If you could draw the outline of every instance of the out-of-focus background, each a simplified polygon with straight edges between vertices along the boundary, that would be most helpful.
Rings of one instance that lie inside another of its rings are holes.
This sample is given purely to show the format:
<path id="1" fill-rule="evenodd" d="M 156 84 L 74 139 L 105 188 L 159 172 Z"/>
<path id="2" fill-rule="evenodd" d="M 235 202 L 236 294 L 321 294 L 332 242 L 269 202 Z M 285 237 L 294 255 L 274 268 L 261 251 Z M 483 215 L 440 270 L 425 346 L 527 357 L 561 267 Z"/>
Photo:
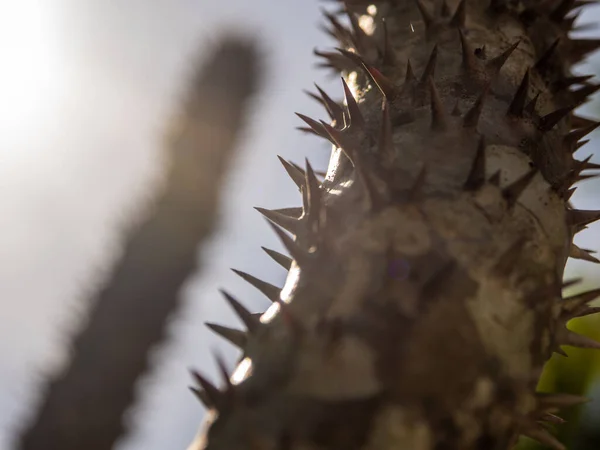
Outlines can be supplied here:
<path id="1" fill-rule="evenodd" d="M 268 306 L 261 296 L 229 271 L 229 266 L 245 270 L 276 284 L 283 283 L 284 272 L 260 250 L 260 245 L 281 248 L 252 206 L 281 207 L 298 205 L 298 193 L 275 157 L 276 153 L 300 163 L 306 155 L 318 170 L 327 166 L 328 145 L 293 129 L 301 124 L 294 111 L 325 118 L 319 106 L 301 92 L 316 81 L 338 99 L 342 95 L 338 81 L 314 66 L 313 47 L 324 48 L 332 44 L 317 26 L 321 22 L 318 0 L 230 0 L 226 3 L 197 0 L 131 0 L 124 2 L 65 0 L 0 1 L 0 449 L 9 450 L 10 436 L 34 406 L 43 375 L 64 361 L 67 332 L 75 326 L 88 298 L 118 255 L 121 232 L 154 194 L 160 172 L 160 144 L 167 120 L 177 104 L 187 73 L 220 34 L 236 28 L 256 34 L 265 48 L 267 66 L 265 87 L 254 107 L 242 150 L 227 186 L 225 210 L 218 235 L 202 253 L 203 271 L 184 286 L 185 307 L 172 322 L 170 341 L 154 352 L 154 372 L 141 383 L 142 400 L 131 415 L 137 430 L 119 445 L 119 450 L 184 449 L 193 438 L 204 411 L 187 389 L 190 383 L 188 367 L 200 367 L 209 374 L 216 373 L 210 352 L 218 348 L 233 365 L 235 351 L 201 326 L 206 320 L 232 324 L 236 320 L 217 294 L 217 287 L 225 286 L 258 311 Z M 570 358 L 553 359 L 543 385 L 569 391 L 594 390 L 593 371 L 600 369 L 600 355 L 569 350 Z M 598 181 L 583 182 L 573 199 L 579 208 L 599 208 Z M 584 276 L 588 285 L 599 286 L 600 267 L 589 263 L 569 262 L 567 276 Z M 597 400 L 581 410 L 578 423 L 600 429 L 600 384 L 595 387 Z M 580 247 L 600 249 L 600 227 L 592 226 L 576 239 Z M 600 7 L 588 8 L 578 23 L 591 23 L 600 21 Z M 577 323 L 588 335 L 600 337 L 599 320 Z M 577 72 L 600 74 L 600 53 Z M 600 137 L 597 133 L 578 156 L 600 152 Z M 592 102 L 581 109 L 583 115 L 600 117 L 600 104 Z M 585 34 L 600 34 L 599 29 Z"/>

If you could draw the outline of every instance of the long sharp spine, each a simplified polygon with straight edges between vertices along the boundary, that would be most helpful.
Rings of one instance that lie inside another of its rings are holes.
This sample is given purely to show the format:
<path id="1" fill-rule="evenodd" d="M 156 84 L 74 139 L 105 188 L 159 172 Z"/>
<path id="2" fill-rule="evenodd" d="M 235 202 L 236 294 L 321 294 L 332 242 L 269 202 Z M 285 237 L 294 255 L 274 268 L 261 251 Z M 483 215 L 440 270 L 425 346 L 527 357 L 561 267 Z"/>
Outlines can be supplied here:
<path id="1" fill-rule="evenodd" d="M 509 208 L 513 207 L 516 203 L 519 198 L 526 189 L 530 184 L 537 173 L 538 172 L 536 168 L 532 168 L 531 170 L 515 181 L 510 185 L 506 187 L 502 190 L 502 193 L 507 202 Z"/>
<path id="2" fill-rule="evenodd" d="M 283 158 L 281 156 L 277 155 L 278 158 L 288 174 L 300 190 L 304 185 L 304 175 L 292 164 Z"/>
<path id="3" fill-rule="evenodd" d="M 305 251 L 293 240 L 284 232 L 274 224 L 268 222 L 269 226 L 271 227 L 278 237 L 284 246 L 299 266 L 302 267 L 309 262 L 310 255 Z"/>
<path id="4" fill-rule="evenodd" d="M 246 345 L 248 337 L 246 332 L 239 330 L 223 326 L 218 324 L 206 322 L 205 325 L 212 331 L 216 334 L 222 337 L 231 343 L 238 348 L 243 349 Z"/>
<path id="5" fill-rule="evenodd" d="M 284 268 L 289 271 L 291 268 L 292 263 L 292 259 L 287 256 L 280 253 L 274 250 L 265 247 L 261 247 L 274 261 Z"/>
<path id="6" fill-rule="evenodd" d="M 342 81 L 346 103 L 348 109 L 348 113 L 350 121 L 350 126 L 358 128 L 365 128 L 365 122 L 364 118 L 352 93 L 345 80 L 342 77 Z"/>
<path id="7" fill-rule="evenodd" d="M 522 117 L 527 99 L 527 95 L 529 87 L 529 70 L 527 70 L 524 76 L 518 89 L 513 98 L 513 100 L 509 107 L 507 114 L 516 117 Z"/>
<path id="8" fill-rule="evenodd" d="M 259 207 L 255 207 L 256 210 L 272 222 L 280 226 L 291 233 L 295 235 L 297 234 L 300 228 L 300 220 L 296 218 L 280 213 L 274 210 L 270 210 L 263 208 Z"/>
<path id="9" fill-rule="evenodd" d="M 235 269 L 231 269 L 232 271 L 264 294 L 267 298 L 273 302 L 275 302 L 279 299 L 281 288 L 259 279 L 245 272 Z"/>
<path id="10" fill-rule="evenodd" d="M 482 136 L 480 139 L 470 172 L 466 182 L 464 186 L 466 190 L 476 190 L 480 188 L 485 182 L 485 138 Z"/>
<path id="11" fill-rule="evenodd" d="M 446 130 L 448 125 L 448 121 L 446 113 L 433 79 L 434 78 L 429 77 L 428 81 L 431 100 L 431 113 L 432 117 L 431 128 L 434 130 L 439 131 Z"/>
<path id="12" fill-rule="evenodd" d="M 259 320 L 248 311 L 243 305 L 227 292 L 221 289 L 220 292 L 231 307 L 235 311 L 237 315 L 247 328 L 250 333 L 252 333 L 256 331 L 260 325 Z"/>

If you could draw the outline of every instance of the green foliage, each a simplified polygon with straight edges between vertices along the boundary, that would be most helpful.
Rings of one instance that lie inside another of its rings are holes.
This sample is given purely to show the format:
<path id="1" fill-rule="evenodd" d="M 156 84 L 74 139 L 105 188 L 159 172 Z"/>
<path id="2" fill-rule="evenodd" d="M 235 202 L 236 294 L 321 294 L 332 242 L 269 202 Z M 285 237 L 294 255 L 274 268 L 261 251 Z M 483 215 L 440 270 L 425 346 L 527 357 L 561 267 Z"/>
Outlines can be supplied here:
<path id="1" fill-rule="evenodd" d="M 547 392 L 559 392 L 592 397 L 591 390 L 600 383 L 600 351 L 589 350 L 565 346 L 564 349 L 568 357 L 556 354 L 548 361 L 538 385 L 538 391 Z M 595 395 L 588 404 L 566 409 L 559 414 L 567 423 L 553 427 L 558 438 L 571 450 L 598 450 L 598 442 L 600 430 L 600 416 L 597 412 L 600 399 Z M 572 330 L 600 341 L 600 318 L 597 314 L 572 320 L 567 327 Z M 526 437 L 522 437 L 515 450 L 542 450 L 546 447 Z M 590 419 L 596 426 L 590 427 L 587 423 Z M 584 415 L 589 416 L 585 423 L 581 420 Z M 600 302 L 596 301 L 592 306 L 600 306 Z"/>

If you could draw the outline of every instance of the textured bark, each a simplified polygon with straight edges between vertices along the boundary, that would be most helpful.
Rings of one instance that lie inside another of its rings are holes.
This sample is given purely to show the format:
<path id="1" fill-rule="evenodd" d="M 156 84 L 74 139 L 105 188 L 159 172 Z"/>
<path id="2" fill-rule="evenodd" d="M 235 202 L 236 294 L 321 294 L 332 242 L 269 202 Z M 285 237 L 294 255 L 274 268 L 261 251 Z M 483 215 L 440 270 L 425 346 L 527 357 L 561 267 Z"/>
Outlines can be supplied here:
<path id="1" fill-rule="evenodd" d="M 257 87 L 258 55 L 253 43 L 237 38 L 226 38 L 217 45 L 203 67 L 195 74 L 185 98 L 185 103 L 164 146 L 171 163 L 165 188 L 148 218 L 127 237 L 123 255 L 105 286 L 94 298 L 88 321 L 73 340 L 71 360 L 65 370 L 48 384 L 40 408 L 29 426 L 20 433 L 18 448 L 22 450 L 108 450 L 127 429 L 122 415 L 134 400 L 134 383 L 148 368 L 148 353 L 152 346 L 164 339 L 167 320 L 179 305 L 179 290 L 188 276 L 197 268 L 197 246 L 208 239 L 215 225 L 223 181 L 234 157 L 248 102 Z"/>
<path id="2" fill-rule="evenodd" d="M 574 234 L 600 217 L 600 211 L 575 211 L 568 202 L 573 184 L 585 177 L 581 172 L 597 166 L 573 159 L 583 137 L 598 124 L 574 116 L 571 111 L 598 88 L 584 79 L 571 78 L 570 67 L 600 45 L 598 40 L 569 39 L 573 12 L 588 2 L 568 0 L 345 1 L 351 26 L 346 27 L 333 15 L 326 15 L 329 29 L 341 48 L 338 52 L 317 52 L 327 65 L 344 73 L 344 107 L 322 94 L 322 101 L 332 120 L 325 123 L 301 116 L 313 133 L 334 143 L 326 180 L 320 184 L 311 169 L 290 171 L 302 190 L 303 210 L 263 211 L 294 259 L 285 285 L 269 310 L 258 320 L 231 297 L 226 297 L 249 329 L 235 340 L 243 345 L 244 359 L 221 390 L 196 373 L 211 418 L 190 449 L 231 450 L 504 450 L 510 448 L 521 433 L 559 450 L 564 447 L 541 424 L 558 420 L 550 413 L 583 399 L 567 395 L 535 393 L 536 385 L 545 361 L 563 345 L 599 348 L 600 344 L 566 330 L 566 321 L 596 311 L 587 305 L 599 292 L 562 298 L 563 268 L 568 257 L 588 257 L 571 243 Z M 295 235 L 294 240 L 277 226 Z"/>

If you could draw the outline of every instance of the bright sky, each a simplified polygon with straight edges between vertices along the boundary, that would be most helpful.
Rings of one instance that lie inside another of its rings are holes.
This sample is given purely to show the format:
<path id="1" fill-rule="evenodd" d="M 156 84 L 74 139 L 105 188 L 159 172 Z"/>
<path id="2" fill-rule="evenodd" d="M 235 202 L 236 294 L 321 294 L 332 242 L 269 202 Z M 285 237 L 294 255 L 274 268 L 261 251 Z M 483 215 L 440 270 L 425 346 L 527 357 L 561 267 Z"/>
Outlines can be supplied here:
<path id="1" fill-rule="evenodd" d="M 113 257 L 119 225 L 132 217 L 131 209 L 152 192 L 152 179 L 159 169 L 155 157 L 164 122 L 194 56 L 221 31 L 233 26 L 257 31 L 269 51 L 269 93 L 261 99 L 241 162 L 229 188 L 227 216 L 237 218 L 226 223 L 214 247 L 202 279 L 191 280 L 187 289 L 188 306 L 173 333 L 172 343 L 157 358 L 158 371 L 150 377 L 151 388 L 140 408 L 146 412 L 136 417 L 143 426 L 122 445 L 123 450 L 185 448 L 191 441 L 201 420 L 202 408 L 188 391 L 190 365 L 215 371 L 208 353 L 217 345 L 233 362 L 234 350 L 208 333 L 201 324 L 206 321 L 234 322 L 231 312 L 219 299 L 217 288 L 225 285 L 259 309 L 264 307 L 264 300 L 229 271 L 230 266 L 251 271 L 278 284 L 284 273 L 265 256 L 258 245 L 277 247 L 276 240 L 251 206 L 282 207 L 297 201 L 297 195 L 274 154 L 303 161 L 303 147 L 308 146 L 317 167 L 324 168 L 328 155 L 324 150 L 319 158 L 318 142 L 293 130 L 299 123 L 294 110 L 317 116 L 322 114 L 318 106 L 300 91 L 318 81 L 325 87 L 324 74 L 313 71 L 312 47 L 325 41 L 318 29 L 319 6 L 316 1 L 296 2 L 234 0 L 225 9 L 199 0 L 131 0 L 127 2 L 82 2 L 78 0 L 20 0 L 16 2 L 0 2 L 0 105 L 0 297 L 0 449 L 9 449 L 8 438 L 33 402 L 44 370 L 61 360 L 66 326 L 76 318 L 79 305 Z M 281 18 L 294 16 L 292 23 L 284 23 Z"/>
<path id="2" fill-rule="evenodd" d="M 258 245 L 277 246 L 276 241 L 252 206 L 281 207 L 297 202 L 297 194 L 279 165 L 275 153 L 300 162 L 307 154 L 319 169 L 327 163 L 327 147 L 293 130 L 299 123 L 293 111 L 321 117 L 320 108 L 300 91 L 316 81 L 336 94 L 340 86 L 325 82 L 325 74 L 313 69 L 312 47 L 329 45 L 318 28 L 320 1 L 231 0 L 226 4 L 197 0 L 131 0 L 124 2 L 65 0 L 20 0 L 0 2 L 0 249 L 0 449 L 8 449 L 8 433 L 22 420 L 40 382 L 42 369 L 60 360 L 65 325 L 76 319 L 76 308 L 113 256 L 119 225 L 132 216 L 129 211 L 151 192 L 153 175 L 157 174 L 156 147 L 163 125 L 190 59 L 200 44 L 210 42 L 220 30 L 243 23 L 247 29 L 256 30 L 269 46 L 269 91 L 258 105 L 243 157 L 229 186 L 225 222 L 221 234 L 204 258 L 207 263 L 201 278 L 191 280 L 185 291 L 187 306 L 176 326 L 171 344 L 156 356 L 159 369 L 146 384 L 151 384 L 135 420 L 143 426 L 121 446 L 120 450 L 145 450 L 184 449 L 196 431 L 203 410 L 187 391 L 189 366 L 201 366 L 210 373 L 215 370 L 208 353 L 217 346 L 233 360 L 234 351 L 204 330 L 202 321 L 234 322 L 232 316 L 217 294 L 217 288 L 225 285 L 258 309 L 266 305 L 259 295 L 228 271 L 230 266 L 245 270 L 279 285 L 284 275 L 262 252 Z M 575 199 L 584 207 L 597 207 L 597 184 L 587 183 Z M 600 248 L 597 232 L 586 235 L 585 247 Z M 579 264 L 575 269 L 597 274 L 597 268 Z M 599 19 L 598 7 L 584 19 L 589 22 Z"/>
<path id="3" fill-rule="evenodd" d="M 25 0 L 2 5 L 2 26 L 0 30 L 0 49 L 2 56 L 2 82 L 0 86 L 0 95 L 3 105 L 10 106 L 10 113 L 2 116 L 3 133 L 11 130 L 16 134 L 28 128 L 31 121 L 40 121 L 40 117 L 60 93 L 55 90 L 63 75 L 59 66 L 60 56 L 60 49 L 54 22 L 51 17 L 50 3 L 42 0 Z M 2 156 L 19 153 L 4 150 Z"/>

